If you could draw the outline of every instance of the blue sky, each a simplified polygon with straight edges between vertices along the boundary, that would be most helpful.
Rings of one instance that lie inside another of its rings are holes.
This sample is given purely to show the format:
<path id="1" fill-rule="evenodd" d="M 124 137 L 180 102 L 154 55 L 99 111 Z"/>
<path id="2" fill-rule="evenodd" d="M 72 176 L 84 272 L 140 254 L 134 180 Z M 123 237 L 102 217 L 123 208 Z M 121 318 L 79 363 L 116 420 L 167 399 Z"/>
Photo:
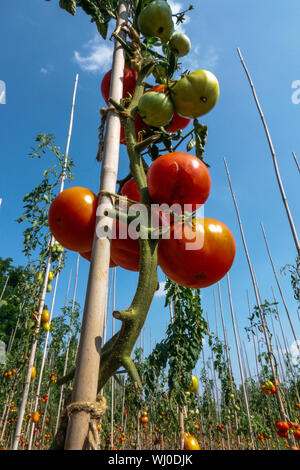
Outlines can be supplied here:
<path id="1" fill-rule="evenodd" d="M 237 246 L 236 258 L 230 273 L 233 302 L 240 329 L 247 325 L 248 311 L 246 289 L 249 289 L 251 305 L 255 304 L 253 290 L 223 163 L 223 156 L 227 159 L 243 222 L 249 250 L 263 299 L 271 299 L 271 285 L 279 297 L 267 255 L 259 224 L 263 221 L 277 270 L 287 263 L 293 263 L 296 253 L 277 185 L 267 142 L 246 78 L 237 55 L 236 48 L 240 47 L 255 84 L 273 140 L 284 185 L 296 227 L 300 227 L 298 204 L 299 198 L 299 174 L 292 157 L 293 150 L 300 160 L 300 142 L 299 131 L 300 105 L 292 103 L 292 83 L 300 79 L 299 28 L 300 6 L 297 0 L 280 1 L 276 0 L 212 0 L 208 2 L 195 2 L 195 8 L 182 28 L 191 39 L 192 50 L 183 63 L 188 70 L 209 69 L 218 77 L 221 92 L 218 105 L 200 121 L 208 126 L 208 140 L 205 156 L 211 167 L 212 190 L 205 207 L 205 215 L 222 221 L 233 231 Z M 41 132 L 54 133 L 58 145 L 65 148 L 75 74 L 80 73 L 70 153 L 75 162 L 75 181 L 70 185 L 85 186 L 96 192 L 99 185 L 100 168 L 96 161 L 99 108 L 104 105 L 100 91 L 101 78 L 110 69 L 112 42 L 100 40 L 95 27 L 80 9 L 75 18 L 60 9 L 57 1 L 20 1 L 0 3 L 1 24 L 0 39 L 1 48 L 0 79 L 6 83 L 6 104 L 0 104 L 0 149 L 1 155 L 0 196 L 3 200 L 0 210 L 0 256 L 13 258 L 16 264 L 25 264 L 22 252 L 22 232 L 25 227 L 14 222 L 22 212 L 22 199 L 39 181 L 47 162 L 30 160 L 27 156 L 36 135 Z M 151 328 L 152 344 L 163 337 L 169 317 L 168 311 L 163 308 L 164 296 L 156 296 L 146 322 L 146 355 L 149 351 L 149 333 Z M 134 292 L 138 274 L 117 269 L 117 308 L 127 307 Z M 70 268 L 75 270 L 76 254 L 70 252 L 66 269 L 61 277 L 55 312 L 62 306 Z M 221 281 L 224 312 L 233 356 L 235 351 L 229 310 L 226 279 Z M 81 258 L 77 301 L 83 306 L 89 263 Z M 215 329 L 213 305 L 213 287 L 202 290 L 203 306 L 209 316 L 211 327 Z M 296 307 L 288 280 L 280 276 L 289 309 L 297 328 Z M 127 174 L 128 160 L 124 146 L 121 147 L 119 176 Z M 280 304 L 281 317 L 290 345 L 292 338 L 284 310 Z M 187 8 L 191 1 L 170 2 L 175 10 Z M 247 345 L 252 366 L 254 364 L 251 345 Z M 165 278 L 160 271 L 160 281 Z"/>

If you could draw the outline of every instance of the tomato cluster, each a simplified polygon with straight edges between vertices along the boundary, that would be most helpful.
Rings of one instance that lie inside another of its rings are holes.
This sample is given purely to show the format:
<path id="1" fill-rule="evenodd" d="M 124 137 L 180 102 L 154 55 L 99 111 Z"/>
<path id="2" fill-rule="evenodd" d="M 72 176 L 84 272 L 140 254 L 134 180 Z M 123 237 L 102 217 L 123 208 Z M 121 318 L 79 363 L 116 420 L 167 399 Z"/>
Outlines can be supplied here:
<path id="1" fill-rule="evenodd" d="M 165 274 L 171 279 L 181 285 L 193 288 L 206 287 L 215 283 L 223 277 L 232 265 L 235 255 L 235 242 L 230 230 L 221 222 L 211 218 L 199 219 L 194 219 L 190 222 L 177 221 L 171 218 L 169 236 L 160 240 L 158 248 L 158 263 Z M 175 211 L 187 210 L 193 212 L 204 204 L 210 193 L 211 181 L 209 173 L 204 163 L 193 155 L 181 152 L 174 152 L 159 156 L 149 168 L 147 175 L 147 184 L 151 200 L 159 206 L 165 204 Z M 86 259 L 90 260 L 96 220 L 97 196 L 86 188 L 68 188 L 55 198 L 51 205 L 49 213 L 49 225 L 53 235 L 64 247 L 79 252 Z M 125 223 L 120 221 L 115 221 L 116 237 L 112 239 L 111 248 L 111 261 L 110 266 L 120 266 L 127 270 L 138 271 L 140 259 L 139 240 L 132 238 Z M 122 188 L 121 194 L 131 200 L 140 202 L 140 195 L 134 179 L 129 179 Z M 159 211 L 159 225 L 167 225 L 167 217 Z M 125 238 L 120 233 L 126 234 Z"/>

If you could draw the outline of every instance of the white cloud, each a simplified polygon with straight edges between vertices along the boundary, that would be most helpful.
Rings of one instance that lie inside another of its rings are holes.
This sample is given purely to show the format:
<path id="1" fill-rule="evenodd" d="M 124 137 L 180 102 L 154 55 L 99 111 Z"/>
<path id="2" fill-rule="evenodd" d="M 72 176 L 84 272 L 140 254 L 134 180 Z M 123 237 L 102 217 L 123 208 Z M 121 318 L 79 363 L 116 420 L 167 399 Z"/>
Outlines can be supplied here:
<path id="1" fill-rule="evenodd" d="M 213 45 L 208 46 L 202 54 L 201 46 L 197 46 L 193 47 L 189 55 L 183 58 L 183 65 L 185 68 L 193 70 L 198 69 L 204 69 L 208 70 L 213 71 L 215 70 L 219 61 L 219 55 L 216 49 Z M 194 65 L 197 64 L 197 67 Z"/>
<path id="2" fill-rule="evenodd" d="M 49 73 L 49 70 L 47 68 L 41 67 L 40 72 L 40 73 L 45 75 Z"/>
<path id="3" fill-rule="evenodd" d="M 296 341 L 295 341 L 291 344 L 290 349 L 290 353 L 292 357 L 292 361 L 295 365 L 299 362 L 300 356 L 298 347 L 300 347 L 300 341 L 298 338 L 296 343 Z"/>
<path id="4" fill-rule="evenodd" d="M 104 43 L 97 34 L 96 36 L 82 47 L 86 50 L 86 54 L 82 54 L 78 51 L 74 51 L 74 59 L 76 63 L 80 66 L 83 71 L 91 72 L 104 71 L 111 66 L 113 51 L 113 47 Z"/>
<path id="5" fill-rule="evenodd" d="M 6 104 L 6 86 L 4 81 L 0 80 L 0 104 Z"/>
<path id="6" fill-rule="evenodd" d="M 300 357 L 299 351 L 298 347 L 299 346 L 300 348 L 300 339 L 297 339 L 297 342 L 295 341 L 292 343 L 288 350 L 284 349 L 281 350 L 283 354 L 286 354 L 288 352 L 291 356 L 292 361 L 295 365 L 299 363 Z M 298 343 L 298 346 L 297 345 Z"/>
<path id="7" fill-rule="evenodd" d="M 165 288 L 166 282 L 160 282 L 159 285 L 159 289 L 155 292 L 155 296 L 158 297 L 162 297 L 166 295 L 166 291 L 164 290 Z"/>

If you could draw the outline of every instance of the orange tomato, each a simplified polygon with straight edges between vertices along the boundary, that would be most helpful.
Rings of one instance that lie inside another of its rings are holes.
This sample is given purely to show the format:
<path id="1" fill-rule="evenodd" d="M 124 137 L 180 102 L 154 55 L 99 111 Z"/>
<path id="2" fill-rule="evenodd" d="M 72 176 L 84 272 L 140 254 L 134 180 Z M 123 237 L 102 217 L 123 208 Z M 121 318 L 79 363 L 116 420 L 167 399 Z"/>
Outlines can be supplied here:
<path id="1" fill-rule="evenodd" d="M 36 423 L 39 421 L 39 416 L 40 416 L 38 411 L 34 411 L 33 415 L 32 416 L 32 420 L 35 424 Z"/>
<path id="2" fill-rule="evenodd" d="M 73 187 L 65 190 L 56 197 L 51 203 L 48 216 L 49 226 L 53 235 L 59 243 L 69 250 L 85 253 L 91 251 L 92 247 L 96 220 L 96 212 L 98 204 L 98 198 L 93 192 L 86 188 L 80 187 Z"/>
<path id="3" fill-rule="evenodd" d="M 36 376 L 36 368 L 34 365 L 32 368 L 31 375 L 31 379 L 34 379 Z"/>
<path id="4" fill-rule="evenodd" d="M 184 433 L 184 449 L 187 450 L 200 450 L 200 447 L 196 439 L 188 433 Z"/>

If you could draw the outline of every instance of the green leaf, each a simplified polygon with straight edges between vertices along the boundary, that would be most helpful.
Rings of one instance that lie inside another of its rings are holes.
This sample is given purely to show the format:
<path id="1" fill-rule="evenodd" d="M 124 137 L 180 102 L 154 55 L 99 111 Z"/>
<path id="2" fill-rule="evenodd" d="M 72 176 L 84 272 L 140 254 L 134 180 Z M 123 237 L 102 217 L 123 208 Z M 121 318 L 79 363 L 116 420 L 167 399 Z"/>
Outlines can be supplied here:
<path id="1" fill-rule="evenodd" d="M 98 31 L 104 40 L 105 38 L 106 40 L 108 29 L 108 23 L 106 22 L 102 22 L 102 21 L 97 19 L 96 22 L 96 24 Z"/>
<path id="2" fill-rule="evenodd" d="M 60 8 L 64 9 L 72 15 L 74 16 L 76 13 L 76 0 L 60 0 L 59 3 Z"/>

